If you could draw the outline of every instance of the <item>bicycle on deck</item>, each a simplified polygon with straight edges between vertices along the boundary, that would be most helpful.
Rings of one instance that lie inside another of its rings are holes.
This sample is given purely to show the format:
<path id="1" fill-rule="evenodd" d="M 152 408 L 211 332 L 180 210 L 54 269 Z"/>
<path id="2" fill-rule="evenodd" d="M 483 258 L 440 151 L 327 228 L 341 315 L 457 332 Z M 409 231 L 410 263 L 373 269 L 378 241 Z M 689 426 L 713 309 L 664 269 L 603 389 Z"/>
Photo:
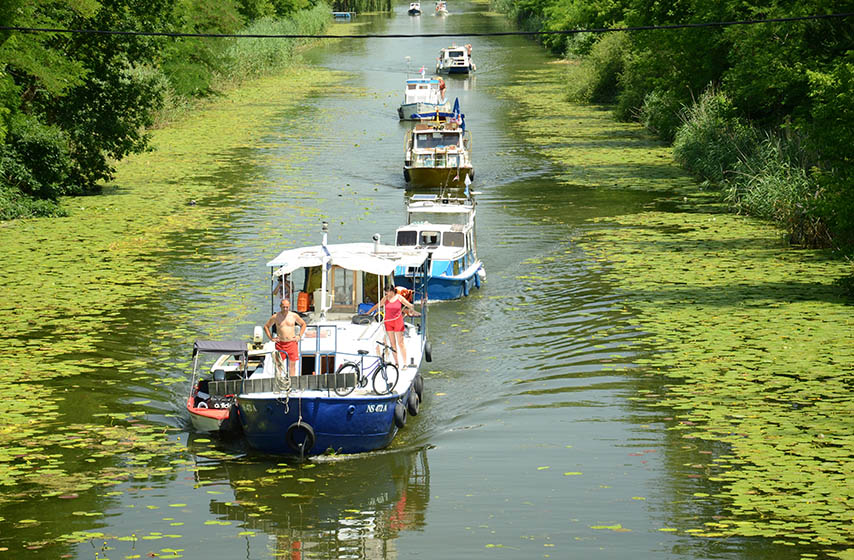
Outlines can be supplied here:
<path id="1" fill-rule="evenodd" d="M 361 388 L 366 387 L 371 377 L 374 392 L 379 395 L 390 394 L 396 386 L 399 376 L 399 370 L 394 363 L 388 362 L 385 358 L 387 351 L 395 352 L 395 350 L 382 342 L 377 341 L 378 345 L 383 347 L 383 351 L 371 364 L 365 365 L 365 356 L 369 354 L 367 350 L 358 350 L 359 361 L 349 361 L 341 364 L 336 370 L 336 374 L 354 373 L 357 381 L 355 385 L 334 388 L 335 393 L 340 396 L 348 396 L 357 386 Z"/>

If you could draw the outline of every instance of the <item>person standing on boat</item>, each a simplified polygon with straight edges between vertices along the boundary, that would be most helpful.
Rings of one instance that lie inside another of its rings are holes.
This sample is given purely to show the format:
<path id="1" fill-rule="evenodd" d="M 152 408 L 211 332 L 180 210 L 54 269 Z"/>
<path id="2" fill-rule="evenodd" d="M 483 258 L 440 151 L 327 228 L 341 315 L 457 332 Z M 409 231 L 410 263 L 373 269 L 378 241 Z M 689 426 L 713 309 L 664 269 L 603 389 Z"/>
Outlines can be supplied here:
<path id="1" fill-rule="evenodd" d="M 296 313 L 290 311 L 290 303 L 289 299 L 283 299 L 280 304 L 281 310 L 270 317 L 264 326 L 265 332 L 269 338 L 275 342 L 276 354 L 275 353 L 277 375 L 280 371 L 279 364 L 287 357 L 289 372 L 291 376 L 298 375 L 297 368 L 297 363 L 299 355 L 299 341 L 304 334 L 307 326 L 304 320 Z M 270 330 L 272 325 L 276 325 L 276 337 Z M 297 325 L 301 328 L 298 334 L 294 331 Z"/>
<path id="2" fill-rule="evenodd" d="M 390 345 L 394 351 L 396 364 L 398 367 L 407 365 L 407 361 L 406 351 L 404 343 L 404 328 L 405 330 L 403 308 L 405 307 L 414 311 L 414 306 L 404 297 L 396 292 L 394 286 L 388 285 L 385 290 L 385 294 L 378 304 L 373 305 L 367 314 L 370 315 L 379 306 L 384 306 L 385 313 L 384 318 L 384 326 L 390 341 Z M 398 361 L 398 355 L 402 356 L 402 362 Z"/>
<path id="3" fill-rule="evenodd" d="M 291 291 L 290 283 L 288 274 L 283 276 L 278 276 L 276 280 L 276 284 L 272 291 L 272 294 L 274 298 L 274 305 L 279 308 L 281 300 L 286 299 L 290 300 Z"/>

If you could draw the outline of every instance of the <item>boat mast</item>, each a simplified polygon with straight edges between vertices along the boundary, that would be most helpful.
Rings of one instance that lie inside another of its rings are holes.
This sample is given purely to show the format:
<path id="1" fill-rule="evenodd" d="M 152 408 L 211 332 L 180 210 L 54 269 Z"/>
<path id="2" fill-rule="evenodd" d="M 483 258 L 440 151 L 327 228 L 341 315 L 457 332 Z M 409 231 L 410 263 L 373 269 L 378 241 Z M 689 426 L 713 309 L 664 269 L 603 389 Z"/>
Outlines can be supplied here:
<path id="1" fill-rule="evenodd" d="M 320 313 L 319 320 L 325 320 L 325 315 L 327 308 L 326 302 L 327 286 L 327 276 L 330 266 L 331 255 L 327 247 L 328 235 L 328 222 L 324 221 L 322 223 L 322 252 L 323 250 L 321 277 L 321 290 Z"/>

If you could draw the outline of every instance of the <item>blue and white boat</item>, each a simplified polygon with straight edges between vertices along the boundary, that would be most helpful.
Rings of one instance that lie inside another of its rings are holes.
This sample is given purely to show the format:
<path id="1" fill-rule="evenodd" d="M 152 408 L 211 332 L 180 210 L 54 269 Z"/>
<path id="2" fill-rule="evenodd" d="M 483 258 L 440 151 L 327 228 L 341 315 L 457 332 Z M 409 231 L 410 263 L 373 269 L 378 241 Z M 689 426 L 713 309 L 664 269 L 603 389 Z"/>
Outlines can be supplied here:
<path id="1" fill-rule="evenodd" d="M 407 205 L 407 224 L 396 229 L 396 244 L 399 248 L 422 249 L 429 251 L 431 255 L 426 292 L 428 300 L 450 300 L 468 296 L 474 288 L 480 288 L 485 278 L 485 268 L 477 255 L 475 225 L 476 212 L 475 193 L 469 191 L 466 185 L 467 197 L 456 197 L 432 194 L 415 194 L 411 196 Z M 418 283 L 419 270 L 401 266 L 395 272 L 395 285 L 410 289 Z"/>
<path id="2" fill-rule="evenodd" d="M 359 363 L 367 372 L 378 359 L 387 341 L 383 322 L 363 313 L 383 296 L 383 289 L 392 282 L 394 272 L 399 266 L 415 272 L 414 293 L 423 293 L 429 254 L 425 249 L 398 247 L 381 244 L 376 234 L 374 243 L 327 244 L 327 228 L 324 222 L 322 245 L 286 250 L 269 262 L 272 274 L 294 287 L 289 292 L 293 307 L 305 320 L 308 328 L 300 341 L 296 372 L 282 371 L 289 367 L 287 359 L 278 363 L 274 342 L 268 341 L 256 349 L 250 349 L 245 359 L 250 365 L 237 379 L 211 380 L 206 383 L 206 393 L 213 396 L 233 395 L 239 423 L 248 445 L 264 453 L 306 456 L 328 453 L 356 453 L 385 448 L 405 424 L 408 416 L 418 414 L 424 382 L 418 370 L 423 360 L 431 361 L 431 349 L 427 340 L 426 305 L 420 305 L 420 316 L 406 316 L 403 336 L 408 363 L 387 372 L 397 375 L 397 383 L 378 392 L 375 383 L 369 382 L 363 387 L 358 385 L 359 371 L 346 363 Z"/>
<path id="3" fill-rule="evenodd" d="M 411 78 L 406 80 L 403 101 L 398 109 L 399 120 L 423 120 L 422 114 L 433 115 L 438 112 L 449 112 L 451 107 L 450 101 L 445 98 L 446 85 L 442 78 L 434 77 L 427 78 L 423 75 L 418 78 Z"/>

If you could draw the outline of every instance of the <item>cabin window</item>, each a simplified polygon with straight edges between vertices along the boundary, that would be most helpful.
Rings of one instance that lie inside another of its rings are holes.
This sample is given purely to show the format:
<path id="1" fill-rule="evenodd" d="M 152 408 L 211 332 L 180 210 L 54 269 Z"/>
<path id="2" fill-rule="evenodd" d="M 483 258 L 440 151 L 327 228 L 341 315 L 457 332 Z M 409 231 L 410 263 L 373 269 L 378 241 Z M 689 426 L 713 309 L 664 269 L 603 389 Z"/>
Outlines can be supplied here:
<path id="1" fill-rule="evenodd" d="M 397 234 L 396 246 L 415 246 L 417 243 L 417 231 L 399 231 Z"/>
<path id="2" fill-rule="evenodd" d="M 437 231 L 421 231 L 420 234 L 420 246 L 439 246 L 439 241 L 440 233 Z"/>
<path id="3" fill-rule="evenodd" d="M 458 259 L 453 262 L 453 275 L 456 276 L 460 274 L 461 272 L 461 260 Z"/>
<path id="4" fill-rule="evenodd" d="M 407 87 L 407 89 L 411 90 L 415 90 L 417 88 L 416 84 L 408 84 Z"/>
<path id="5" fill-rule="evenodd" d="M 459 58 L 464 57 L 465 53 L 465 52 L 461 50 L 459 51 L 449 51 L 449 56 L 453 58 Z"/>
<path id="6" fill-rule="evenodd" d="M 464 247 L 465 235 L 461 232 L 445 232 L 443 236 L 443 245 L 450 247 Z"/>
<path id="7" fill-rule="evenodd" d="M 460 145 L 460 137 L 459 133 L 449 132 L 442 132 L 437 131 L 427 134 L 416 134 L 415 147 L 419 149 L 430 149 L 439 147 L 458 146 Z"/>

